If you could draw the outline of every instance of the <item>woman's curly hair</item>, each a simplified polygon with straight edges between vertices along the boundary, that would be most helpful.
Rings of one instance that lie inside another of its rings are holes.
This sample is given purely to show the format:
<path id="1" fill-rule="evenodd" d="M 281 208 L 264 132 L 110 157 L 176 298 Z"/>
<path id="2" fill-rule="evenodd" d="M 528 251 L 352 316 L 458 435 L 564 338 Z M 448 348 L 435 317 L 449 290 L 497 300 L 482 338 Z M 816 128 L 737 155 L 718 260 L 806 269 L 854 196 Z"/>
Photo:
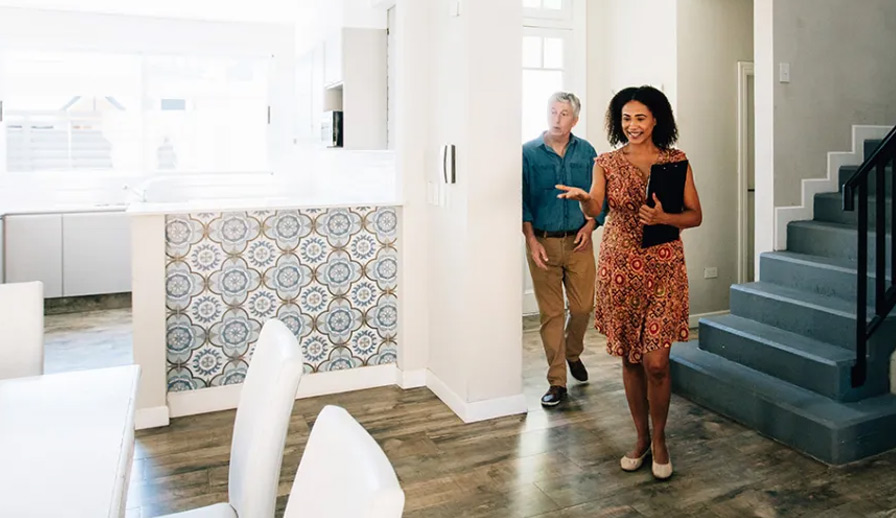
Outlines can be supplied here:
<path id="1" fill-rule="evenodd" d="M 640 87 L 628 87 L 618 92 L 612 99 L 607 110 L 605 123 L 609 143 L 614 146 L 627 143 L 628 139 L 622 127 L 622 109 L 629 101 L 637 101 L 643 104 L 650 110 L 657 122 L 652 134 L 652 140 L 659 149 L 668 149 L 677 141 L 678 133 L 671 106 L 665 94 L 652 86 L 645 85 Z"/>

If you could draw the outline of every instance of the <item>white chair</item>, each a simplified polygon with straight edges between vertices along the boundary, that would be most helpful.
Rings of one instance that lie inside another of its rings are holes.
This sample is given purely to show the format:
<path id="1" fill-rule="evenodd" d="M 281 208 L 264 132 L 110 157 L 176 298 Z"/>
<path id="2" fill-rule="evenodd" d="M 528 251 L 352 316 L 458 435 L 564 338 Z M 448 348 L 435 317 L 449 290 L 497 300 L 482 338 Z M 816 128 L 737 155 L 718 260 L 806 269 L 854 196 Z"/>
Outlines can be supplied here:
<path id="1" fill-rule="evenodd" d="M 303 369 L 303 355 L 295 337 L 283 323 L 273 318 L 264 324 L 243 383 L 235 419 L 230 461 L 228 486 L 229 501 L 167 516 L 173 518 L 270 518 L 274 516 L 284 444 L 296 393 Z"/>
<path id="2" fill-rule="evenodd" d="M 42 281 L 0 284 L 0 327 L 2 334 L 0 341 L 0 379 L 42 375 L 44 367 L 44 306 Z"/>
<path id="3" fill-rule="evenodd" d="M 299 465 L 283 518 L 401 518 L 405 497 L 390 461 L 376 442 L 360 424 L 343 408 L 327 405 L 319 414 L 313 426 Z"/>

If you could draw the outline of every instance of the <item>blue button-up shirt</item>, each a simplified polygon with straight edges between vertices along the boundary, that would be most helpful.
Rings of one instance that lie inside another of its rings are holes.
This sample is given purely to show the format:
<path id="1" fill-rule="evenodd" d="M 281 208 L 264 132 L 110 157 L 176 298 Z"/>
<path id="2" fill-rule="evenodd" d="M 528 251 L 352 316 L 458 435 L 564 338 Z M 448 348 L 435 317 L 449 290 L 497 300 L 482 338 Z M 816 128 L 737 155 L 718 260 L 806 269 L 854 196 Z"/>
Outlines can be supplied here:
<path id="1" fill-rule="evenodd" d="M 577 230 L 585 224 L 585 218 L 577 201 L 556 198 L 562 191 L 555 188 L 556 183 L 577 187 L 589 192 L 592 182 L 593 160 L 597 155 L 593 147 L 586 141 L 570 134 L 570 141 L 562 158 L 545 141 L 543 135 L 523 145 L 523 186 L 522 201 L 524 222 L 530 222 L 535 229 L 546 231 L 564 231 Z M 601 214 L 596 218 L 598 225 L 603 224 L 607 211 L 606 200 Z"/>

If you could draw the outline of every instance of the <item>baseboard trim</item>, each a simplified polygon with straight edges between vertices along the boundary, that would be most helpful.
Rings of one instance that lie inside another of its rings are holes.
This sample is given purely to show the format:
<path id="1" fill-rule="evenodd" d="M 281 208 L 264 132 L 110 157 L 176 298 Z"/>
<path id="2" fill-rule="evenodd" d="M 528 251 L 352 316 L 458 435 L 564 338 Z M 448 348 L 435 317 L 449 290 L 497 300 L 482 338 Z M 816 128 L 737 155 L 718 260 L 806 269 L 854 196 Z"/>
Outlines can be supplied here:
<path id="1" fill-rule="evenodd" d="M 177 392 L 169 392 L 167 399 L 170 410 L 170 414 L 172 418 L 233 409 L 237 407 L 241 391 L 241 384 L 236 384 Z"/>
<path id="2" fill-rule="evenodd" d="M 360 368 L 309 374 L 304 376 L 299 386 L 296 398 L 302 398 L 346 392 L 391 385 L 396 385 L 399 378 L 399 371 L 395 363 L 386 365 L 370 366 Z"/>
<path id="3" fill-rule="evenodd" d="M 170 421 L 170 414 L 168 405 L 137 409 L 135 413 L 135 429 L 138 430 L 168 426 Z"/>
<path id="4" fill-rule="evenodd" d="M 397 384 L 403 389 L 408 389 L 422 387 L 426 386 L 426 381 L 427 373 L 426 369 L 416 369 L 418 370 L 403 371 L 399 370 Z"/>
<path id="5" fill-rule="evenodd" d="M 730 313 L 730 310 L 720 311 L 710 312 L 698 314 L 691 314 L 689 317 L 689 328 L 694 329 L 699 326 L 699 321 L 701 318 L 708 317 L 725 315 Z"/>
<path id="6" fill-rule="evenodd" d="M 847 152 L 827 152 L 827 177 L 803 179 L 801 183 L 801 205 L 780 207 L 775 208 L 775 250 L 785 250 L 787 246 L 787 226 L 791 221 L 810 220 L 814 218 L 814 194 L 829 192 L 835 192 L 839 190 L 838 180 L 840 167 L 846 165 L 860 165 L 863 161 L 865 140 L 882 138 L 893 128 L 889 126 L 852 125 L 852 150 Z"/>
<path id="7" fill-rule="evenodd" d="M 431 370 L 426 371 L 426 386 L 465 423 L 470 423 L 512 415 L 526 413 L 528 408 L 525 397 L 522 393 L 515 395 L 474 402 L 467 402 L 440 379 Z"/>
<path id="8" fill-rule="evenodd" d="M 395 364 L 389 364 L 336 371 L 307 374 L 303 375 L 296 395 L 297 399 L 352 391 L 391 385 L 398 385 L 402 377 Z M 242 384 L 237 384 L 180 392 L 172 392 L 168 394 L 168 403 L 171 417 L 177 417 L 234 409 L 238 406 Z"/>

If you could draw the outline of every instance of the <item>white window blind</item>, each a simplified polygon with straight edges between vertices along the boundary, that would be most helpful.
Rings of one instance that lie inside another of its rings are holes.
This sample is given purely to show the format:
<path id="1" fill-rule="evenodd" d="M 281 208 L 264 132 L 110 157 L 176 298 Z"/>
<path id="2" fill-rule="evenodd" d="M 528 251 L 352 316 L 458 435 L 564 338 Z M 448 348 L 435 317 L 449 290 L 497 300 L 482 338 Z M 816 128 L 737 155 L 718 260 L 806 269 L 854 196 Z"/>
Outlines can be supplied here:
<path id="1" fill-rule="evenodd" d="M 161 170 L 188 171 L 250 171 L 267 169 L 268 99 L 268 78 L 269 58 L 173 55 L 163 56 L 86 52 L 9 51 L 4 53 L 0 76 L 3 86 L 3 100 L 6 160 L 0 166 L 9 172 L 62 171 L 92 170 L 128 173 Z"/>

